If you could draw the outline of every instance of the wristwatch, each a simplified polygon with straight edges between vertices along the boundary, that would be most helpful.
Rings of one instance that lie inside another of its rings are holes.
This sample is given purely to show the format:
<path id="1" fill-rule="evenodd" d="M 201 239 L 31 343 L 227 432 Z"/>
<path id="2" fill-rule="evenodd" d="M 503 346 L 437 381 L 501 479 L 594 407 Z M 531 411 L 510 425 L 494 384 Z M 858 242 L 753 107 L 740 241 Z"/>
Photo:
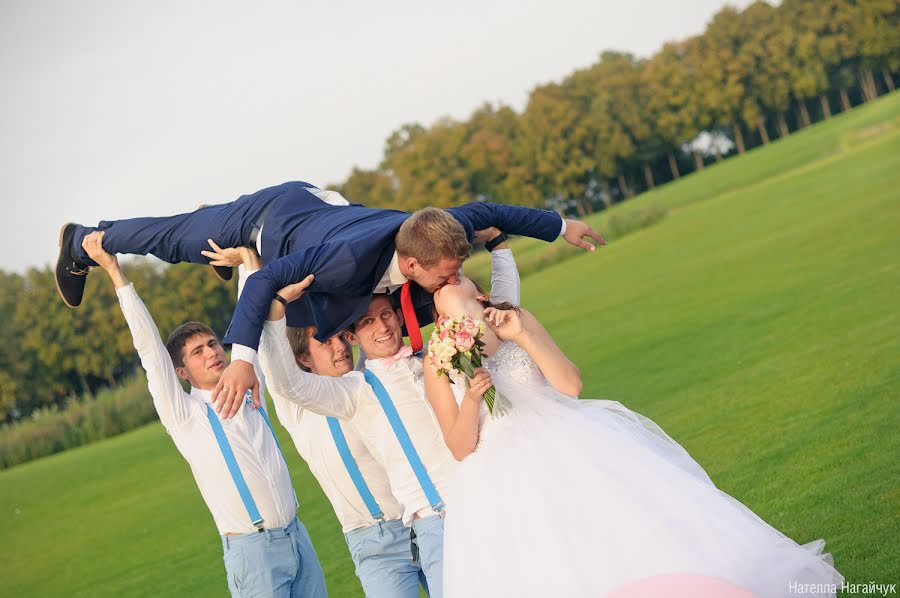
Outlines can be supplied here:
<path id="1" fill-rule="evenodd" d="M 496 247 L 504 242 L 508 239 L 507 235 L 502 232 L 499 235 L 485 243 L 485 249 L 489 251 L 493 251 Z"/>

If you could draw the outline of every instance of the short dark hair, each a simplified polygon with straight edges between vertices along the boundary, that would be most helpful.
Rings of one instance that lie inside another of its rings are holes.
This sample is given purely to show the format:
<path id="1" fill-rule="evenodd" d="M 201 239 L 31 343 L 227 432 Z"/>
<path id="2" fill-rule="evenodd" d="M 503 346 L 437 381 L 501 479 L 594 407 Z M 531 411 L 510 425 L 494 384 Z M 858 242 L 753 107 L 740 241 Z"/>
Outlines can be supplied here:
<path id="1" fill-rule="evenodd" d="M 219 340 L 214 331 L 206 324 L 199 322 L 192 321 L 183 324 L 173 331 L 166 342 L 166 348 L 175 367 L 184 367 L 183 350 L 188 340 L 200 334 L 206 334 Z"/>
<path id="2" fill-rule="evenodd" d="M 298 360 L 301 357 L 310 358 L 309 347 L 309 340 L 316 330 L 316 326 L 308 326 L 306 327 L 286 327 L 286 335 L 298 366 L 305 372 L 312 371 Z"/>

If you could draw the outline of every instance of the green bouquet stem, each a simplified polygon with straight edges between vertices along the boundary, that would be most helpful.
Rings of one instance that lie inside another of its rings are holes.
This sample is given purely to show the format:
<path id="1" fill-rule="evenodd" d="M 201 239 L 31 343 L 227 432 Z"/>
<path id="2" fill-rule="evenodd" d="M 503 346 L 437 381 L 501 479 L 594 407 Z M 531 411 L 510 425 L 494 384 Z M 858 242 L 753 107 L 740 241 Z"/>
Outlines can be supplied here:
<path id="1" fill-rule="evenodd" d="M 496 388 L 492 385 L 483 395 L 484 400 L 491 415 L 493 415 L 494 405 L 496 394 Z"/>

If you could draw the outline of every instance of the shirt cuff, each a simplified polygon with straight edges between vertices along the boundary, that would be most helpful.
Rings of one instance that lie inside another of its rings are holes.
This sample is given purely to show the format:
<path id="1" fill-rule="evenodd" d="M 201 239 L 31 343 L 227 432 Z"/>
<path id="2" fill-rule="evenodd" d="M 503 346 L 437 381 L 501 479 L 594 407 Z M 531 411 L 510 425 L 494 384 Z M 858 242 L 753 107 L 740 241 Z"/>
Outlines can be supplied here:
<path id="1" fill-rule="evenodd" d="M 559 235 L 559 236 L 563 236 L 566 232 L 567 228 L 566 223 L 566 219 L 562 217 L 561 229 Z"/>
<path id="2" fill-rule="evenodd" d="M 257 355 L 257 351 L 249 347 L 236 343 L 232 345 L 231 360 L 233 361 L 238 360 L 242 360 L 255 365 Z"/>
<path id="3" fill-rule="evenodd" d="M 118 287 L 115 289 L 118 297 L 121 298 L 126 297 L 132 297 L 136 295 L 136 291 L 132 282 L 127 285 L 122 287 Z"/>

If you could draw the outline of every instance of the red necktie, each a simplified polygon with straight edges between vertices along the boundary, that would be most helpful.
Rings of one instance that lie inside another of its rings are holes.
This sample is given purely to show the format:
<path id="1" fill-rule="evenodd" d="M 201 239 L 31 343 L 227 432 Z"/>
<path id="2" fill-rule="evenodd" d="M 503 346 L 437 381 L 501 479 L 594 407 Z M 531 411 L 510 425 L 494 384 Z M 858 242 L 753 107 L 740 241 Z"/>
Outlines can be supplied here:
<path id="1" fill-rule="evenodd" d="M 423 346 L 423 341 L 418 322 L 412 302 L 410 288 L 411 281 L 407 281 L 402 285 L 400 301 L 405 324 L 413 352 L 417 352 L 421 350 Z"/>

